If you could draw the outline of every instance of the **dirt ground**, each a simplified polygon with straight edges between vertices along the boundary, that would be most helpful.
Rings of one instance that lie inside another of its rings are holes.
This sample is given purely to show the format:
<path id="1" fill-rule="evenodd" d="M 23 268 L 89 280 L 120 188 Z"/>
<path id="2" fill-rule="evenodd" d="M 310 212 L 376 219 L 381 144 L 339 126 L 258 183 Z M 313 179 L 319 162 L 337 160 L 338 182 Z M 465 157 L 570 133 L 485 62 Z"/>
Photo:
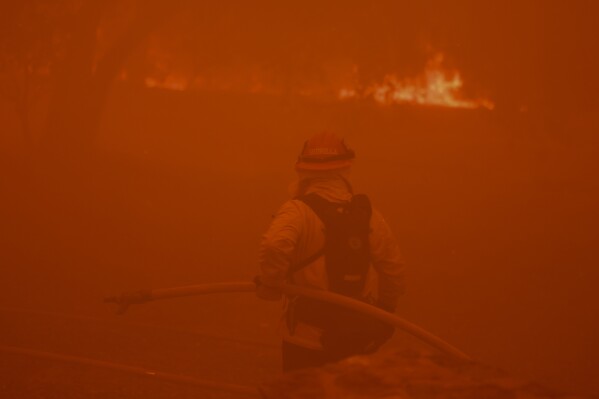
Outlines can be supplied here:
<path id="1" fill-rule="evenodd" d="M 132 323 L 122 319 L 100 319 L 71 317 L 53 313 L 24 312 L 2 309 L 0 313 L 2 329 L 0 340 L 3 347 L 14 347 L 104 361 L 112 364 L 134 366 L 149 370 L 193 377 L 206 381 L 252 387 L 278 374 L 278 348 L 275 341 L 265 342 L 228 338 L 200 332 L 172 328 L 157 324 Z M 149 375 L 138 375 L 113 369 L 5 352 L 0 351 L 0 397 L 7 398 L 173 398 L 201 397 L 214 398 L 248 396 L 229 392 L 160 380 Z"/>

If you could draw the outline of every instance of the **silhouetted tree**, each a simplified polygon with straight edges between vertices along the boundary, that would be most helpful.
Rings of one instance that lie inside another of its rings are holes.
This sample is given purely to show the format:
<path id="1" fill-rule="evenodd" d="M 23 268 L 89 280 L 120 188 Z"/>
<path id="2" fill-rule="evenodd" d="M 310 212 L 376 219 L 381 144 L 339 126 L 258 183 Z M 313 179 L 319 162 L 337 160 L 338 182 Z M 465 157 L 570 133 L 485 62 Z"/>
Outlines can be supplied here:
<path id="1" fill-rule="evenodd" d="M 149 33 L 185 5 L 188 0 L 92 0 L 76 1 L 25 0 L 2 5 L 2 37 L 0 41 L 0 93 L 14 102 L 22 125 L 23 135 L 28 142 L 32 142 L 29 126 L 29 111 L 33 95 L 34 88 L 42 81 L 47 87 L 49 94 L 47 124 L 40 141 L 40 148 L 44 151 L 67 157 L 79 154 L 92 146 L 96 136 L 105 100 L 111 84 L 118 75 L 131 52 L 140 44 Z"/>
<path id="2" fill-rule="evenodd" d="M 115 29 L 121 33 L 115 34 L 112 43 L 104 43 L 101 53 L 99 46 L 99 33 L 101 29 L 109 30 L 113 27 L 107 19 L 107 13 L 123 3 L 115 0 L 87 0 L 81 5 L 73 16 L 68 39 L 66 43 L 64 56 L 56 63 L 54 87 L 50 103 L 47 131 L 44 136 L 43 147 L 59 155 L 78 154 L 91 147 L 96 137 L 104 104 L 111 84 L 118 75 L 130 54 L 144 39 L 149 33 L 183 6 L 187 0 L 166 1 L 162 0 L 148 1 L 130 0 L 130 17 L 125 19 L 121 26 Z"/>
<path id="3" fill-rule="evenodd" d="M 33 141 L 30 126 L 30 117 L 31 109 L 48 88 L 49 78 L 56 54 L 60 54 L 60 45 L 64 40 L 60 22 L 68 11 L 59 1 L 51 5 L 42 1 L 24 0 L 20 2 L 7 2 L 0 6 L 0 14 L 2 19 L 0 25 L 0 95 L 14 104 L 20 123 L 22 136 L 27 144 L 31 145 Z"/>

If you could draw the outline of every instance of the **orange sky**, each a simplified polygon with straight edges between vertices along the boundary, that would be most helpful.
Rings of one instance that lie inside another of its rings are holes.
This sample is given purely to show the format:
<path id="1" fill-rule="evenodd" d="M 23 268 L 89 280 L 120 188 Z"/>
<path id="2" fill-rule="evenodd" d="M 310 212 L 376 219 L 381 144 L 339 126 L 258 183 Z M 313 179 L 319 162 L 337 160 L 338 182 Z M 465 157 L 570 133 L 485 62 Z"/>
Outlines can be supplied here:
<path id="1" fill-rule="evenodd" d="M 358 154 L 353 174 L 356 190 L 368 193 L 399 239 L 408 265 L 408 291 L 397 312 L 439 335 L 481 361 L 554 387 L 598 393 L 599 325 L 596 286 L 599 255 L 595 229 L 599 221 L 597 176 L 599 139 L 596 19 L 599 3 L 592 1 L 551 2 L 527 0 L 518 2 L 436 1 L 329 2 L 260 0 L 253 2 L 196 2 L 149 36 L 125 64 L 126 79 L 119 79 L 111 86 L 95 147 L 77 166 L 55 170 L 20 141 L 18 120 L 11 102 L 1 101 L 0 154 L 3 231 L 0 261 L 7 273 L 0 284 L 0 306 L 22 306 L 106 317 L 99 298 L 114 291 L 212 281 L 251 279 L 257 272 L 257 244 L 273 213 L 287 197 L 287 186 L 294 177 L 293 164 L 304 140 L 316 131 L 330 129 L 343 135 Z M 140 311 L 137 320 L 211 329 L 220 334 L 258 334 L 274 313 L 244 299 L 173 302 Z M 418 86 L 438 53 L 444 56 L 438 67 L 449 82 L 463 82 L 453 100 L 480 104 L 479 109 L 376 103 L 378 87 L 402 90 L 407 83 Z M 196 91 L 148 90 L 146 78 L 161 79 L 176 73 L 198 80 Z M 122 30 L 132 9 L 105 19 L 105 32 Z M 43 99 L 31 118 L 38 130 L 46 122 Z M 355 88 L 361 99 L 338 101 L 339 89 Z M 242 301 L 243 312 L 229 305 Z M 100 36 L 109 45 L 111 34 Z"/>

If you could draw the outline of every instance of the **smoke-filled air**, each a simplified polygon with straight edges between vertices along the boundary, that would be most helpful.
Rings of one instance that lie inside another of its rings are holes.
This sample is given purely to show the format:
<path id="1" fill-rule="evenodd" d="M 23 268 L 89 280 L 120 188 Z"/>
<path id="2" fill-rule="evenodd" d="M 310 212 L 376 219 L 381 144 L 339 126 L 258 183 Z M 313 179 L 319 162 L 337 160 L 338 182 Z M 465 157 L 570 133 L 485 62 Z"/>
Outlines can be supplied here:
<path id="1" fill-rule="evenodd" d="M 9 0 L 0 4 L 0 398 L 379 398 L 587 398 L 599 396 L 599 90 L 598 2 L 590 1 L 373 1 Z"/>

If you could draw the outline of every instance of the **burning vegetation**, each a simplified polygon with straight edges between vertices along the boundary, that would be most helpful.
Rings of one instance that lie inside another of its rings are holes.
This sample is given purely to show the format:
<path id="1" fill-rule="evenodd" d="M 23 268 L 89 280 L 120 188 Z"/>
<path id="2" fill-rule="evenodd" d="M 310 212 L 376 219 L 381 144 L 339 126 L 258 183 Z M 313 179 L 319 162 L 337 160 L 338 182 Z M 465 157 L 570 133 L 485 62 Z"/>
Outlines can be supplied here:
<path id="1" fill-rule="evenodd" d="M 168 67 L 163 60 L 154 62 L 154 72 L 150 72 L 143 82 L 146 87 L 179 91 L 196 90 L 227 91 L 274 95 L 286 93 L 310 98 L 340 101 L 359 100 L 370 100 L 381 106 L 404 104 L 469 109 L 483 108 L 492 111 L 495 106 L 494 102 L 486 98 L 468 99 L 463 91 L 464 83 L 460 70 L 447 68 L 444 64 L 445 54 L 437 51 L 426 63 L 424 70 L 415 76 L 403 77 L 396 73 L 387 73 L 380 82 L 363 83 L 358 65 L 352 65 L 350 73 L 341 74 L 353 83 L 340 84 L 329 81 L 316 85 L 304 82 L 285 89 L 278 84 L 260 68 L 254 68 L 250 71 L 234 71 L 235 77 L 185 74 L 180 72 L 169 72 Z M 160 53 L 153 49 L 149 56 Z M 127 73 L 122 78 L 126 79 Z"/>
<path id="2" fill-rule="evenodd" d="M 338 97 L 343 100 L 357 98 L 371 98 L 380 105 L 403 104 L 413 104 L 457 108 L 473 109 L 478 108 L 494 109 L 494 103 L 487 99 L 478 99 L 474 100 L 464 99 L 461 91 L 464 83 L 459 71 L 445 69 L 443 64 L 444 58 L 443 53 L 438 53 L 429 60 L 423 73 L 415 77 L 401 78 L 394 74 L 387 74 L 381 83 L 375 83 L 366 87 L 361 90 L 355 87 L 345 87 L 340 90 Z"/>

